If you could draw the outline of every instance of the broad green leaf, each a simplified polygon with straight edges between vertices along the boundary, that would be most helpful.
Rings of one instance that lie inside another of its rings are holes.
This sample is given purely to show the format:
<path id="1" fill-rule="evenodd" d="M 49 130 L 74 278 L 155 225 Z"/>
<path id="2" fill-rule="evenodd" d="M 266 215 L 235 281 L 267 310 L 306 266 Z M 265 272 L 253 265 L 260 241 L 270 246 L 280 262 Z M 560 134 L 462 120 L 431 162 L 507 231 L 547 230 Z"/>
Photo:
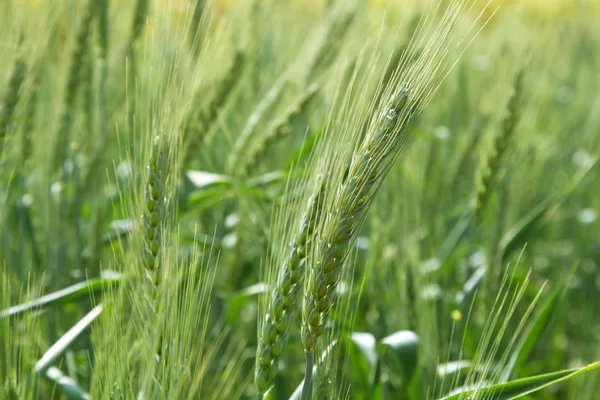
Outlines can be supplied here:
<path id="1" fill-rule="evenodd" d="M 58 368 L 54 367 L 50 367 L 46 372 L 46 377 L 54 382 L 62 389 L 63 393 L 68 400 L 88 400 L 91 398 L 89 394 L 84 391 L 81 387 L 79 387 L 75 381 L 69 377 L 63 374 Z"/>
<path id="2" fill-rule="evenodd" d="M 469 227 L 473 218 L 473 213 L 471 207 L 468 207 L 464 214 L 458 219 L 439 250 L 435 258 L 436 266 L 437 270 L 441 269 L 445 264 L 447 260 L 463 237 L 466 235 Z"/>
<path id="3" fill-rule="evenodd" d="M 231 178 L 228 176 L 208 172 L 191 170 L 186 173 L 185 177 L 184 184 L 181 190 L 180 201 L 182 201 L 181 205 L 184 209 L 188 207 L 193 206 L 195 210 L 207 208 L 217 204 L 229 195 L 229 190 L 231 187 Z"/>
<path id="4" fill-rule="evenodd" d="M 229 186 L 231 182 L 231 178 L 229 176 L 213 173 L 203 171 L 189 170 L 185 175 L 189 181 L 195 188 L 197 190 L 206 189 L 209 187 L 218 185 L 221 186 Z"/>
<path id="5" fill-rule="evenodd" d="M 377 383 L 380 366 L 380 359 L 377 352 L 377 343 L 376 339 L 371 333 L 363 332 L 352 332 L 350 339 L 354 346 L 358 351 L 354 350 L 351 359 L 355 376 L 365 385 L 372 385 Z"/>
<path id="6" fill-rule="evenodd" d="M 58 360 L 71 345 L 93 322 L 101 313 L 103 309 L 102 303 L 95 307 L 62 336 L 58 341 L 51 346 L 35 365 L 34 369 L 36 373 L 44 373 Z"/>
<path id="7" fill-rule="evenodd" d="M 134 228 L 133 223 L 130 219 L 124 219 L 120 220 L 115 220 L 110 223 L 110 227 L 114 230 L 105 235 L 103 239 L 103 244 L 109 244 L 116 240 L 124 237 L 128 234 L 132 232 Z"/>
<path id="8" fill-rule="evenodd" d="M 260 187 L 271 184 L 277 182 L 285 181 L 288 177 L 288 173 L 281 171 L 272 171 L 262 175 L 249 179 L 247 183 L 247 187 Z"/>
<path id="9" fill-rule="evenodd" d="M 11 317 L 30 311 L 49 306 L 55 306 L 75 301 L 85 297 L 89 298 L 92 293 L 97 293 L 101 292 L 108 287 L 114 285 L 119 284 L 121 280 L 121 275 L 115 272 L 103 274 L 102 278 L 97 278 L 76 284 L 52 293 L 43 296 L 37 299 L 18 305 L 13 306 L 0 312 L 0 319 Z"/>
<path id="10" fill-rule="evenodd" d="M 441 379 L 445 379 L 449 377 L 452 377 L 457 374 L 462 375 L 467 373 L 471 370 L 472 366 L 471 361 L 467 360 L 461 360 L 457 361 L 453 361 L 437 365 L 437 376 Z"/>
<path id="11" fill-rule="evenodd" d="M 500 248 L 503 264 L 514 251 L 522 247 L 535 232 L 542 223 L 550 211 L 560 202 L 560 197 L 553 195 L 548 198 L 536 206 L 515 224 L 504 236 L 500 242 Z"/>
<path id="12" fill-rule="evenodd" d="M 215 188 L 203 190 L 195 191 L 189 194 L 186 204 L 187 207 L 194 207 L 195 210 L 199 210 L 209 208 L 219 203 L 230 196 L 231 192 L 227 188 L 221 187 L 215 187 Z"/>
<path id="13" fill-rule="evenodd" d="M 600 368 L 600 362 L 596 362 L 583 367 L 554 372 L 516 380 L 510 382 L 490 385 L 484 383 L 475 386 L 459 388 L 455 390 L 449 395 L 439 400 L 469 400 L 491 398 L 498 400 L 510 400 L 519 398 L 528 394 L 533 393 L 553 385 L 572 379 Z"/>
<path id="14" fill-rule="evenodd" d="M 227 318 L 226 316 L 227 323 L 231 323 L 235 322 L 238 318 L 242 309 L 247 302 L 252 298 L 261 294 L 265 292 L 266 288 L 266 284 L 262 283 L 259 283 L 243 289 L 230 298 L 228 303 Z"/>
<path id="15" fill-rule="evenodd" d="M 407 383 L 411 379 L 417 367 L 417 358 L 418 354 L 419 338 L 413 331 L 403 330 L 386 337 L 381 341 L 382 353 L 393 354 L 402 367 Z"/>
<path id="16" fill-rule="evenodd" d="M 594 159 L 581 168 L 578 172 L 570 185 L 562 192 L 556 195 L 552 195 L 543 201 L 535 207 L 522 218 L 507 232 L 501 240 L 499 246 L 502 257 L 502 261 L 505 262 L 512 252 L 523 247 L 527 241 L 537 230 L 551 211 L 560 205 L 575 189 L 598 160 Z"/>
<path id="17" fill-rule="evenodd" d="M 353 332 L 351 335 L 351 340 L 357 347 L 364 356 L 372 371 L 375 367 L 377 362 L 378 356 L 377 357 L 376 339 L 372 334 L 363 332 Z"/>

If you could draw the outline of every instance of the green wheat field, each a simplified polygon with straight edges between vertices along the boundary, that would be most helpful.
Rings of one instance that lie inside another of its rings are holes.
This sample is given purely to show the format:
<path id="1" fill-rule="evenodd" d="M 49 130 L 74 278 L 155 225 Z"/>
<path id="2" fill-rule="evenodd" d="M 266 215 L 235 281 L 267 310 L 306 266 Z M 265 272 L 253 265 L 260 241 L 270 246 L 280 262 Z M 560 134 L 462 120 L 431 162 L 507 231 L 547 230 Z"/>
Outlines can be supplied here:
<path id="1" fill-rule="evenodd" d="M 0 0 L 0 399 L 349 400 L 594 400 L 600 396 L 600 72 L 600 5 L 599 1 L 399 0 Z"/>

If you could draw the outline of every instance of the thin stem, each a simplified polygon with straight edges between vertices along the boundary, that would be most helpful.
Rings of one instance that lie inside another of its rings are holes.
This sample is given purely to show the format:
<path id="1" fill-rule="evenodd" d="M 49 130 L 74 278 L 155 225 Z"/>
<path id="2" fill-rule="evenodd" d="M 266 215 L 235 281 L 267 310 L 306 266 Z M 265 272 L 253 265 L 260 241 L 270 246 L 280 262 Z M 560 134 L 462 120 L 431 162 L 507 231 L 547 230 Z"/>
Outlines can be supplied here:
<path id="1" fill-rule="evenodd" d="M 304 382 L 301 396 L 301 400 L 308 400 L 310 395 L 312 379 L 314 364 L 314 349 L 313 351 L 305 352 L 306 360 L 306 365 Z"/>

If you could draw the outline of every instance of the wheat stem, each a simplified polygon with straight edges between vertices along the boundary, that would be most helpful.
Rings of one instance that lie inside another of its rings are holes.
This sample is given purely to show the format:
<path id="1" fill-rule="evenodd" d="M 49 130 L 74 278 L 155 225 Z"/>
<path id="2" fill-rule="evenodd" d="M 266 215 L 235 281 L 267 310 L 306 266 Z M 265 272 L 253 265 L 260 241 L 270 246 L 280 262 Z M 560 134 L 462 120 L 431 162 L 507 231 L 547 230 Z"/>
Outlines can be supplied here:
<path id="1" fill-rule="evenodd" d="M 314 350 L 305 353 L 305 376 L 303 384 L 301 396 L 301 400 L 308 400 L 310 396 L 311 387 L 312 383 L 313 372 L 314 362 Z"/>

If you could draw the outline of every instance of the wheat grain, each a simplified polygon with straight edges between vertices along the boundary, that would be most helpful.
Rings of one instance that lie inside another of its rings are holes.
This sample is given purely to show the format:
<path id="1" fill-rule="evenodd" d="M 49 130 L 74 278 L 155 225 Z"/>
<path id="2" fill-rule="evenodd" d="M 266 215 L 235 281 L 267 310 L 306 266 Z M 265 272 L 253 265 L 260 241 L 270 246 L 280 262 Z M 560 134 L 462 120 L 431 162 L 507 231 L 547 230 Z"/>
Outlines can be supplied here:
<path id="1" fill-rule="evenodd" d="M 465 4 L 460 2 L 447 11 L 431 36 L 424 43 L 412 42 L 408 51 L 404 54 L 391 88 L 396 88 L 380 114 L 373 119 L 364 138 L 352 156 L 340 186 L 332 186 L 333 194 L 327 199 L 322 224 L 315 234 L 314 252 L 309 258 L 304 293 L 301 336 L 306 356 L 307 364 L 302 399 L 308 399 L 310 391 L 312 367 L 317 340 L 324 334 L 329 314 L 334 303 L 335 290 L 343 272 L 343 267 L 353 247 L 367 212 L 382 182 L 409 138 L 414 121 L 428 103 L 453 64 L 452 59 L 454 52 L 445 48 L 456 45 L 455 51 L 461 47 L 464 37 L 456 44 L 450 34 L 458 16 Z M 345 138 L 332 137 L 333 146 Z M 360 124 L 353 128 L 359 131 L 355 136 L 360 136 Z M 415 63 L 410 62 L 418 52 Z"/>

